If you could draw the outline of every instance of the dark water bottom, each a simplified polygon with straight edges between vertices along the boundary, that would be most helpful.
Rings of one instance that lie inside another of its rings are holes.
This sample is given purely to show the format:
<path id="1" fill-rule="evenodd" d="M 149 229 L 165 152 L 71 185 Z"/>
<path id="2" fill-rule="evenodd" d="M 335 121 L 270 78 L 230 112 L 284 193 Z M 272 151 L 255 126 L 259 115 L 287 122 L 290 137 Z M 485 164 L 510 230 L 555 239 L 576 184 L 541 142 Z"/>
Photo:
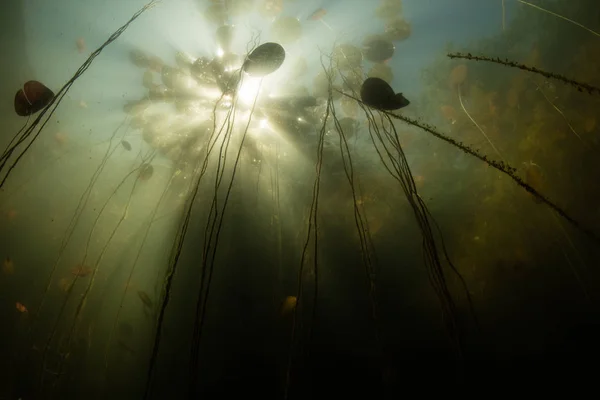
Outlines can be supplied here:
<path id="1" fill-rule="evenodd" d="M 342 398 L 389 399 L 428 394 L 446 394 L 454 392 L 468 393 L 476 390 L 476 395 L 489 395 L 499 392 L 519 393 L 524 390 L 550 394 L 557 388 L 581 388 L 596 381 L 599 369 L 595 366 L 600 354 L 596 351 L 567 352 L 559 350 L 541 354 L 516 356 L 505 360 L 491 359 L 483 355 L 471 357 L 460 365 L 443 354 L 432 353 L 405 355 L 394 360 L 394 367 L 384 370 L 374 365 L 376 361 L 361 357 L 325 354 L 315 355 L 312 361 L 296 367 L 288 395 L 289 400 Z M 201 399 L 218 399 L 227 396 L 258 396 L 262 399 L 284 399 L 281 384 L 285 379 L 255 360 L 253 369 L 248 370 L 253 360 L 246 360 L 239 365 L 244 369 L 237 371 L 232 370 L 230 375 L 201 389 Z"/>

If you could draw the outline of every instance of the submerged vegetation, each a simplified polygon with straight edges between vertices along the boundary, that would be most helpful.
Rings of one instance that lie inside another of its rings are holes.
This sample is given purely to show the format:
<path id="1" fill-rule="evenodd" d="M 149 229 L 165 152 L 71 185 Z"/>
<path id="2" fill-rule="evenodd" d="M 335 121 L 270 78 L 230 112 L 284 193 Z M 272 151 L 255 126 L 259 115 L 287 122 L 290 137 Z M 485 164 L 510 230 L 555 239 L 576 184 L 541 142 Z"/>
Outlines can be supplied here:
<path id="1" fill-rule="evenodd" d="M 84 142 L 91 150 L 71 170 L 94 164 L 88 181 L 65 190 L 75 200 L 36 212 L 62 215 L 37 254 L 20 254 L 47 267 L 24 271 L 18 255 L 5 255 L 2 278 L 8 283 L 15 275 L 35 273 L 40 277 L 25 291 L 6 290 L 19 315 L 14 321 L 15 371 L 10 395 L 79 398 L 92 387 L 106 395 L 127 386 L 132 399 L 174 393 L 196 397 L 209 392 L 212 363 L 222 376 L 229 372 L 224 355 L 248 352 L 269 360 L 263 372 L 278 397 L 295 398 L 309 379 L 302 368 L 319 363 L 321 353 L 337 339 L 345 350 L 360 341 L 382 391 L 394 391 L 404 354 L 415 350 L 401 342 L 418 342 L 423 331 L 442 359 L 462 368 L 478 353 L 493 354 L 507 326 L 528 315 L 532 293 L 593 315 L 600 276 L 590 265 L 599 259 L 600 219 L 597 152 L 600 142 L 597 110 L 600 104 L 600 39 L 588 25 L 598 8 L 592 0 L 523 2 L 512 22 L 506 24 L 501 0 L 502 34 L 458 50 L 453 45 L 423 72 L 422 98 L 406 99 L 388 64 L 399 42 L 411 39 L 410 23 L 403 18 L 401 2 L 382 1 L 375 13 L 383 21 L 381 34 L 365 38 L 361 45 L 336 42 L 332 49 L 314 52 L 320 63 L 311 88 L 289 81 L 307 75 L 306 59 L 285 49 L 301 37 L 303 24 L 316 23 L 333 32 L 326 9 L 310 12 L 305 20 L 282 15 L 283 2 L 271 0 L 257 4 L 259 14 L 273 19 L 272 31 L 279 43 L 263 40 L 255 30 L 239 55 L 232 50 L 235 31 L 228 19 L 254 11 L 245 2 L 201 2 L 204 18 L 215 26 L 216 55 L 193 55 L 177 52 L 172 63 L 137 49 L 129 49 L 129 60 L 140 72 L 143 96 L 126 101 L 123 120 L 99 143 Z M 158 3 L 153 0 L 97 48 L 56 95 L 39 81 L 28 81 L 15 97 L 15 114 L 29 118 L 2 152 L 0 197 L 6 230 L 20 221 L 14 200 L 29 186 L 18 168 L 69 159 L 67 135 L 58 131 L 52 138 L 58 157 L 37 161 L 39 146 L 63 98 L 105 48 L 110 45 L 143 13 Z M 408 323 L 422 327 L 410 333 L 402 327 Z M 44 223 L 27 235 L 42 235 Z M 81 53 L 85 43 L 78 38 L 77 49 Z"/>

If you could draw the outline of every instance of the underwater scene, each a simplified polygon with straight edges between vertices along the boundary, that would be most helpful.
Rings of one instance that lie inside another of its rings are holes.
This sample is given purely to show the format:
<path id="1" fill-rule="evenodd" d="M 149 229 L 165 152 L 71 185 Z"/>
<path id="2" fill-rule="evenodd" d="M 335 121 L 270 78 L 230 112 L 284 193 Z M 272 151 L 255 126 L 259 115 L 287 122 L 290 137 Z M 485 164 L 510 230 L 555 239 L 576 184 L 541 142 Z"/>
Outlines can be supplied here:
<path id="1" fill-rule="evenodd" d="M 446 392 L 453 388 L 487 387 L 481 395 L 514 386 L 535 388 L 537 394 L 560 382 L 566 385 L 598 379 L 593 367 L 600 354 L 600 8 L 596 0 L 82 0 L 23 0 L 7 2 L 0 14 L 0 264 L 0 399 L 221 399 L 231 395 L 269 399 L 389 398 Z"/>

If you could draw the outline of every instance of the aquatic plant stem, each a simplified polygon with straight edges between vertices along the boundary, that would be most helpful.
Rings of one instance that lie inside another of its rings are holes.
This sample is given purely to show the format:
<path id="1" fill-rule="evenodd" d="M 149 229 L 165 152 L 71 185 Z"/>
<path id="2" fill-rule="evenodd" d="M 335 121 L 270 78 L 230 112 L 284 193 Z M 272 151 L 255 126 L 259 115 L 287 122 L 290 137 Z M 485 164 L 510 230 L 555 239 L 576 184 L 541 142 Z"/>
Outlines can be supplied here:
<path id="1" fill-rule="evenodd" d="M 499 151 L 492 142 L 483 130 L 471 116 L 466 109 L 463 103 L 460 89 L 460 85 L 457 85 L 457 90 L 459 101 L 463 110 L 468 117 L 478 129 L 493 149 L 498 155 L 502 161 L 506 163 L 506 161 Z"/>
<path id="2" fill-rule="evenodd" d="M 596 36 L 600 37 L 600 33 L 597 32 L 583 25 L 568 18 L 548 10 L 541 7 L 525 1 L 521 0 L 516 0 L 519 2 L 541 11 L 545 12 L 559 18 L 571 23 L 591 33 Z"/>
<path id="3" fill-rule="evenodd" d="M 106 47 L 118 38 L 129 26 L 134 21 L 143 13 L 147 10 L 154 7 L 160 0 L 152 0 L 135 13 L 125 24 L 118 29 L 98 48 L 92 53 L 73 76 L 59 91 L 47 106 L 41 112 L 32 124 L 21 135 L 18 141 L 13 145 L 0 158 L 0 172 L 2 172 L 6 163 L 18 146 L 25 142 L 32 134 L 46 113 L 52 108 L 42 125 L 33 136 L 33 137 L 12 163 L 4 175 L 0 182 L 0 188 L 2 188 L 11 173 L 25 154 L 30 148 L 41 133 L 46 124 L 47 124 L 64 97 L 76 80 L 87 70 L 94 60 L 102 51 Z"/>
<path id="4" fill-rule="evenodd" d="M 583 225 L 568 214 L 560 207 L 534 188 L 523 181 L 516 173 L 516 169 L 503 162 L 492 160 L 478 151 L 467 146 L 460 142 L 437 131 L 436 128 L 422 121 L 397 114 L 389 111 L 379 110 L 382 113 L 416 127 L 421 129 L 434 136 L 458 148 L 468 154 L 475 157 L 501 172 L 507 175 L 517 184 L 530 193 L 536 198 L 557 212 L 562 217 L 598 244 L 600 244 L 600 235 Z M 361 100 L 338 89 L 334 89 L 341 94 L 354 100 L 367 107 Z"/>
<path id="5" fill-rule="evenodd" d="M 523 70 L 539 74 L 547 78 L 558 80 L 570 85 L 577 89 L 578 91 L 582 92 L 584 91 L 591 95 L 596 94 L 600 95 L 600 88 L 589 84 L 580 82 L 555 73 L 544 71 L 537 68 L 528 66 L 517 62 L 506 59 L 495 58 L 486 56 L 475 56 L 470 53 L 465 54 L 463 53 L 457 52 L 455 53 L 448 53 L 447 56 L 451 59 L 464 59 L 476 61 L 483 61 L 495 63 L 509 67 L 522 69 Z"/>
<path id="6" fill-rule="evenodd" d="M 540 86 L 532 79 L 533 84 L 535 85 L 537 89 L 543 96 L 548 103 L 560 114 L 567 124 L 572 133 L 574 134 L 585 147 L 591 150 L 590 146 L 585 142 L 583 140 L 573 127 L 572 125 L 564 114 L 548 97 L 544 92 Z"/>
<path id="7" fill-rule="evenodd" d="M 334 32 L 333 28 L 327 23 L 322 19 L 320 19 L 320 22 L 331 31 Z"/>

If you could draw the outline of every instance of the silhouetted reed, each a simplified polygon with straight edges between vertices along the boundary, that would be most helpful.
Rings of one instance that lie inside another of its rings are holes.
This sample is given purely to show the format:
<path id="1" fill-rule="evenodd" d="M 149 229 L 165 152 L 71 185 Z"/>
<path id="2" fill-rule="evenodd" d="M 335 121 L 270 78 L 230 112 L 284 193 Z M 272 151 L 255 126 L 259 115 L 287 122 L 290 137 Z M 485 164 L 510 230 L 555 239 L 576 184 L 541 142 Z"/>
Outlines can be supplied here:
<path id="1" fill-rule="evenodd" d="M 517 62 L 506 59 L 495 58 L 484 56 L 475 56 L 470 53 L 465 54 L 456 52 L 458 53 L 448 53 L 447 56 L 452 59 L 456 58 L 477 61 L 483 61 L 490 62 L 535 73 L 539 74 L 547 78 L 554 79 L 570 85 L 577 89 L 580 92 L 586 92 L 589 94 L 596 94 L 600 95 L 600 88 L 568 78 L 562 75 L 556 73 L 544 71 L 537 68 L 528 66 Z"/>

